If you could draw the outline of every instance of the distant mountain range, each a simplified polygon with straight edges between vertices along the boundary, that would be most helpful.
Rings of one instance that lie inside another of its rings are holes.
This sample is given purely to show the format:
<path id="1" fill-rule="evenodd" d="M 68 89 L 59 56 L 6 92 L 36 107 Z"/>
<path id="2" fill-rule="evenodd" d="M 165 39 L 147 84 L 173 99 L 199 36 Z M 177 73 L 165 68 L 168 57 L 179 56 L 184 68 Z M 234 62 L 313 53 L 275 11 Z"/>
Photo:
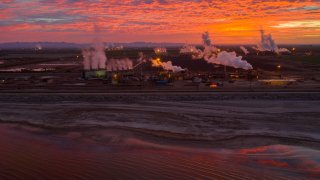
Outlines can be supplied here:
<path id="1" fill-rule="evenodd" d="M 39 48 L 48 49 L 68 49 L 66 48 L 75 49 L 81 49 L 90 46 L 90 44 L 88 43 L 79 43 L 57 42 L 10 42 L 8 43 L 0 43 L 0 49 L 35 49 Z M 139 42 L 123 43 L 119 43 L 105 42 L 105 46 L 108 47 L 117 47 L 122 46 L 125 48 L 143 48 L 148 47 L 152 48 L 157 47 L 168 47 L 166 48 L 175 47 L 181 47 L 185 44 L 181 43 L 165 43 L 143 42 Z M 294 44 L 288 45 L 284 44 L 278 46 L 282 46 L 286 47 L 301 46 L 306 46 L 316 48 L 314 47 L 319 47 L 320 45 L 292 45 Z M 238 44 L 230 45 L 217 44 L 216 46 L 220 47 L 223 46 L 227 47 L 234 46 L 236 47 L 241 45 L 242 44 L 236 45 Z M 254 45 L 252 45 L 247 44 L 243 46 L 251 47 Z"/>
<path id="2" fill-rule="evenodd" d="M 51 49 L 56 49 L 75 48 L 82 48 L 87 47 L 91 44 L 87 44 L 60 42 L 11 42 L 9 43 L 0 43 L 0 49 L 34 49 L 38 48 Z M 136 48 L 143 47 L 179 47 L 183 45 L 182 43 L 162 43 L 142 42 L 134 42 L 130 43 L 105 43 L 106 47 L 116 47 L 120 46 Z"/>

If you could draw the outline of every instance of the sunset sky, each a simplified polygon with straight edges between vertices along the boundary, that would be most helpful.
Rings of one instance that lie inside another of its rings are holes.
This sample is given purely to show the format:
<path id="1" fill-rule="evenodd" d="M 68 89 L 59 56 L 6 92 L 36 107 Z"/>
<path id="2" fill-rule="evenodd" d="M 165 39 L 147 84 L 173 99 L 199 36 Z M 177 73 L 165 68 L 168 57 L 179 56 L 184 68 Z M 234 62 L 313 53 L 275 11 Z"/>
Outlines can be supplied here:
<path id="1" fill-rule="evenodd" d="M 259 42 L 259 29 L 262 28 L 273 35 L 275 40 L 280 43 L 320 44 L 320 0 L 104 0 L 0 0 L 0 42 L 31 41 L 41 41 L 90 42 L 94 31 L 94 24 L 99 27 L 102 39 L 107 42 L 133 42 L 137 41 L 156 42 L 165 42 L 200 43 L 200 36 L 202 32 L 209 31 L 214 42 L 218 44 L 249 44 Z"/>

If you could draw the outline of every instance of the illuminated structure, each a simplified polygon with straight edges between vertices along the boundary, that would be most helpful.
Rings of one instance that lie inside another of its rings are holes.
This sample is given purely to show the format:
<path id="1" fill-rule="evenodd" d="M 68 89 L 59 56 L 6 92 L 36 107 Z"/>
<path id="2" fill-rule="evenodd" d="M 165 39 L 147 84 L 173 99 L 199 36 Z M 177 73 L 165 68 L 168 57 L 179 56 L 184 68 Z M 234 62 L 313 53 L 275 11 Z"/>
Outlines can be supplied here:
<path id="1" fill-rule="evenodd" d="M 155 54 L 158 55 L 163 55 L 167 54 L 167 49 L 163 47 L 158 47 L 154 49 Z"/>
<path id="2" fill-rule="evenodd" d="M 86 70 L 88 71 L 83 71 L 83 78 L 86 79 L 90 79 L 97 78 L 102 79 L 107 78 L 107 71 L 105 70 Z"/>
<path id="3" fill-rule="evenodd" d="M 296 80 L 292 79 L 270 79 L 266 80 L 260 80 L 258 81 L 265 85 L 272 86 L 284 86 L 292 84 L 296 82 Z"/>

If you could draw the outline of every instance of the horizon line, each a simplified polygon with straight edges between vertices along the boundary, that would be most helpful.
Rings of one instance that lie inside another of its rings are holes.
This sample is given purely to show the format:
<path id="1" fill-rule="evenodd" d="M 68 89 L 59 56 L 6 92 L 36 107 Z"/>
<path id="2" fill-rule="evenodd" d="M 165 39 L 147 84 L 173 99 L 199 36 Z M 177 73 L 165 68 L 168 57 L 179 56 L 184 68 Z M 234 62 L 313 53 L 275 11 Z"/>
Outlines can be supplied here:
<path id="1" fill-rule="evenodd" d="M 16 41 L 10 42 L 0 42 L 0 44 L 5 44 L 24 43 L 62 43 L 75 44 L 79 45 L 92 44 L 92 42 L 82 42 L 84 43 L 77 42 L 59 41 Z M 127 44 L 139 43 L 154 44 L 180 44 L 197 45 L 203 45 L 200 43 L 192 43 L 174 42 L 157 42 L 139 41 L 133 41 L 131 42 L 104 42 L 102 43 L 106 43 Z M 320 43 L 316 44 L 310 43 L 278 43 L 278 45 L 320 45 Z M 255 45 L 257 44 L 251 43 L 246 44 L 244 43 L 218 43 L 213 45 Z"/>

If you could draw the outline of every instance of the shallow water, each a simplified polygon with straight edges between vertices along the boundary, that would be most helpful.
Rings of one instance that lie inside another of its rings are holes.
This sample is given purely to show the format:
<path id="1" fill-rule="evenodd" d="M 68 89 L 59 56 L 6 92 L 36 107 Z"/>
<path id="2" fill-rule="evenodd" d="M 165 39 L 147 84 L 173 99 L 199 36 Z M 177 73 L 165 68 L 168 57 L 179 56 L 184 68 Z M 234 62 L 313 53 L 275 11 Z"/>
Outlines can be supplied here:
<path id="1" fill-rule="evenodd" d="M 0 179 L 76 179 L 96 179 L 109 178 L 126 179 L 130 178 L 143 179 L 250 179 L 315 179 L 320 177 L 320 150 L 296 146 L 276 145 L 253 147 L 241 147 L 229 149 L 224 148 L 192 146 L 187 142 L 181 143 L 166 143 L 166 141 L 156 141 L 151 138 L 140 138 L 125 131 L 99 130 L 64 131 L 48 130 L 15 124 L 1 124 L 0 129 Z"/>
<path id="2" fill-rule="evenodd" d="M 307 142 L 320 144 L 320 138 L 319 129 L 320 123 L 319 119 L 320 113 L 318 109 L 320 105 L 319 101 L 218 101 L 214 100 L 208 101 L 191 101 L 183 102 L 161 101 L 117 102 L 90 103 L 84 102 L 67 102 L 51 103 L 50 97 L 46 103 L 1 103 L 0 114 L 0 122 L 7 122 L 26 123 L 43 127 L 65 129 L 81 128 L 86 129 L 97 127 L 111 129 L 125 129 L 129 131 L 138 131 L 145 134 L 183 140 L 202 140 L 219 141 L 241 137 L 262 138 L 262 137 L 280 144 L 289 142 L 293 145 Z M 261 141 L 255 141 L 262 145 L 269 145 L 270 143 L 265 143 Z M 31 98 L 22 96 L 20 99 Z"/>

